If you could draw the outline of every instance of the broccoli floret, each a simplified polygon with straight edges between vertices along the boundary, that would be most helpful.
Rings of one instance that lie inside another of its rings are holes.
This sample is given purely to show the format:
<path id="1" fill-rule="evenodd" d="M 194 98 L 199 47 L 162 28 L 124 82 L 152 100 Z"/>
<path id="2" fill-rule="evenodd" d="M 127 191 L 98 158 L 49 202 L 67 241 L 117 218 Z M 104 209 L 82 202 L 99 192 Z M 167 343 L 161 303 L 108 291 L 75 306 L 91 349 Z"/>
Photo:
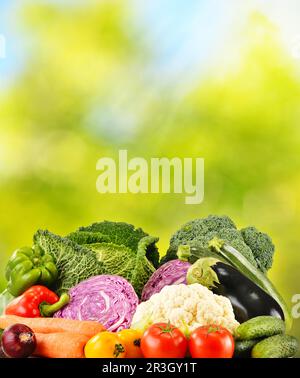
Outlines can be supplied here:
<path id="1" fill-rule="evenodd" d="M 188 241 L 197 240 L 201 240 L 206 237 L 208 233 L 222 229 L 237 229 L 234 223 L 228 216 L 219 216 L 211 215 L 205 218 L 196 219 L 187 223 L 171 237 L 170 246 L 177 249 L 179 245 L 183 244 L 187 244 Z"/>
<path id="2" fill-rule="evenodd" d="M 240 230 L 241 234 L 245 242 L 251 249 L 256 261 L 258 266 L 263 272 L 267 272 L 271 268 L 273 261 L 273 256 L 275 251 L 275 247 L 273 243 L 271 238 L 266 234 L 257 230 L 255 227 L 248 227 Z"/>
<path id="3" fill-rule="evenodd" d="M 216 232 L 221 229 L 223 230 L 228 229 L 232 229 L 236 231 L 236 226 L 234 222 L 227 216 L 222 216 L 210 215 L 209 217 L 196 219 L 187 223 L 171 237 L 170 246 L 165 256 L 162 258 L 161 263 L 162 264 L 170 260 L 177 258 L 177 250 L 179 245 L 195 243 L 201 246 L 206 246 L 210 239 L 207 239 L 207 235 L 208 235 L 212 232 Z"/>
<path id="4" fill-rule="evenodd" d="M 245 243 L 243 238 L 240 232 L 236 229 L 220 229 L 220 230 L 213 232 L 211 232 L 205 236 L 205 240 L 206 242 L 205 246 L 207 246 L 210 241 L 216 237 L 219 239 L 223 240 L 226 244 L 228 244 L 239 251 L 253 266 L 258 267 L 258 265 L 250 247 Z"/>
<path id="5" fill-rule="evenodd" d="M 202 248 L 208 248 L 209 243 L 212 239 L 217 238 L 223 240 L 223 241 L 239 251 L 243 256 L 247 258 L 247 259 L 253 266 L 258 267 L 257 263 L 250 247 L 245 243 L 243 238 L 241 234 L 237 229 L 231 228 L 222 228 L 216 231 L 211 231 L 194 239 L 190 244 L 192 246 L 196 246 Z"/>
<path id="6" fill-rule="evenodd" d="M 237 228 L 234 222 L 227 216 L 223 215 L 224 216 L 209 215 L 208 217 L 203 219 L 203 224 L 207 227 L 209 231 L 217 231 L 221 229 L 235 229 Z"/>

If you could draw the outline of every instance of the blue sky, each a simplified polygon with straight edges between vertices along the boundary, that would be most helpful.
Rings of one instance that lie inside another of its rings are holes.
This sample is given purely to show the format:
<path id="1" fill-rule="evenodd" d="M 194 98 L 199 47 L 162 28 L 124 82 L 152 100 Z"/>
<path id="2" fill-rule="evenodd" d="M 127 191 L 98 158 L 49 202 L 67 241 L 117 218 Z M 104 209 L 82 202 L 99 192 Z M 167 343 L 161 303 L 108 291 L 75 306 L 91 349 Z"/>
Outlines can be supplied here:
<path id="1" fill-rule="evenodd" d="M 22 68 L 22 63 L 24 59 L 24 52 L 22 48 L 22 44 L 20 36 L 17 33 L 13 23 L 13 18 L 16 5 L 17 6 L 16 2 L 7 0 L 0 0 L 0 35 L 4 37 L 5 41 L 5 58 L 0 60 L 0 88 L 10 83 L 13 79 L 18 71 Z"/>
<path id="2" fill-rule="evenodd" d="M 207 62 L 222 41 L 219 36 L 224 36 L 229 21 L 225 11 L 225 3 L 221 6 L 219 0 L 162 0 L 131 0 L 137 21 L 142 29 L 144 36 L 155 48 L 155 57 L 150 66 L 151 76 L 173 80 L 185 74 L 196 67 Z M 13 17 L 20 2 L 16 1 L 0 0 L 0 33 L 6 37 L 6 59 L 0 61 L 0 77 L 2 84 L 9 83 L 21 68 L 26 54 L 22 46 L 22 38 L 17 33 L 13 24 Z M 41 0 L 46 3 L 48 2 L 74 6 L 75 1 Z M 78 4 L 82 3 L 82 0 L 77 0 Z"/>
<path id="3" fill-rule="evenodd" d="M 191 68 L 195 68 L 195 64 L 200 65 L 208 62 L 218 48 L 218 44 L 222 42 L 225 32 L 228 22 L 231 17 L 227 17 L 224 11 L 225 7 L 225 3 L 220 5 L 220 1 L 215 0 L 205 1 L 194 0 L 184 1 L 164 0 L 166 1 L 156 0 L 150 2 L 146 0 L 138 1 L 139 7 L 139 11 L 143 16 L 142 18 L 147 26 L 145 35 L 146 34 L 154 46 L 157 52 L 157 58 L 155 61 L 155 67 L 159 76 L 180 75 L 189 72 Z"/>
<path id="4" fill-rule="evenodd" d="M 213 61 L 218 59 L 218 53 L 242 25 L 250 11 L 256 8 L 263 10 L 274 22 L 279 24 L 283 40 L 288 44 L 300 34 L 300 25 L 298 21 L 300 9 L 300 2 L 296 0 L 249 0 L 185 0 L 131 0 L 136 17 L 145 37 L 155 48 L 156 54 L 150 65 L 150 75 L 154 78 L 161 78 L 172 81 L 184 77 L 186 81 L 193 80 L 192 72 L 197 75 L 206 69 Z M 6 37 L 6 59 L 0 59 L 0 87 L 11 82 L 22 67 L 26 54 L 22 45 L 22 38 L 17 33 L 13 20 L 16 9 L 22 2 L 15 0 L 0 0 L 0 33 Z M 69 6 L 88 2 L 88 0 L 40 0 L 36 3 L 49 2 Z"/>

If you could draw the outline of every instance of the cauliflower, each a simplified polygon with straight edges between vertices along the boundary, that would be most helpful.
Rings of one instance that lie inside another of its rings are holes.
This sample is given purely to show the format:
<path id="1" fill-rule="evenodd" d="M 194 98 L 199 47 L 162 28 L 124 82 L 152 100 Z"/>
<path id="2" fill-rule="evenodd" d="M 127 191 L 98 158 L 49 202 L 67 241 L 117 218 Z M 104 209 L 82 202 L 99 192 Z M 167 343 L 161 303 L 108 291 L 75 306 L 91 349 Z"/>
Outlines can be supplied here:
<path id="1" fill-rule="evenodd" d="M 197 283 L 189 285 L 181 284 L 177 285 L 165 286 L 160 292 L 155 294 L 147 301 L 140 303 L 137 308 L 132 321 L 133 327 L 137 324 L 150 323 L 166 322 L 170 321 L 170 323 L 177 327 L 182 327 L 186 329 L 190 332 L 200 326 L 213 324 L 223 326 L 232 333 L 239 324 L 235 319 L 232 306 L 228 298 L 218 295 L 213 294 L 209 289 Z"/>

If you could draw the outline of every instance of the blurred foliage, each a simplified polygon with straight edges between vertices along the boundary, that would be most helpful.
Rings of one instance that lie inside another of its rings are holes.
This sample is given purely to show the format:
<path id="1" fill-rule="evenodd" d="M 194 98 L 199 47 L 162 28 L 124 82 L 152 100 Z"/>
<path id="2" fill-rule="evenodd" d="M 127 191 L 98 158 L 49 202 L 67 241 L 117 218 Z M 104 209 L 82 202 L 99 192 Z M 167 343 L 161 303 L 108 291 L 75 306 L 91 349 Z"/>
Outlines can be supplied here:
<path id="1" fill-rule="evenodd" d="M 299 256 L 300 164 L 300 106 L 300 86 L 299 71 L 280 43 L 277 31 L 262 14 L 253 14 L 240 38 L 239 57 L 233 66 L 223 67 L 222 62 L 216 62 L 204 79 L 195 80 L 194 85 L 186 92 L 174 96 L 178 83 L 163 85 L 149 76 L 149 63 L 156 50 L 147 43 L 131 9 L 125 2 L 106 2 L 92 2 L 86 6 L 63 8 L 56 5 L 39 5 L 26 3 L 17 17 L 17 27 L 26 42 L 28 59 L 24 68 L 12 85 L 0 94 L 0 215 L 0 264 L 2 272 L 8 255 L 17 247 L 30 244 L 33 233 L 39 228 L 47 228 L 56 233 L 65 234 L 80 226 L 102 219 L 121 220 L 135 224 L 160 237 L 160 249 L 163 254 L 168 246 L 169 236 L 187 220 L 212 213 L 222 213 L 230 215 L 242 226 L 253 224 L 272 235 L 277 247 L 276 259 L 270 275 L 289 303 L 293 294 L 299 292 L 300 260 Z M 184 205 L 184 195 L 151 194 L 147 195 L 99 195 L 96 190 L 96 162 L 102 156 L 117 157 L 119 148 L 127 148 L 130 156 L 205 157 L 205 202 L 197 206 Z M 294 333 L 300 337 L 299 319 L 294 325 Z"/>

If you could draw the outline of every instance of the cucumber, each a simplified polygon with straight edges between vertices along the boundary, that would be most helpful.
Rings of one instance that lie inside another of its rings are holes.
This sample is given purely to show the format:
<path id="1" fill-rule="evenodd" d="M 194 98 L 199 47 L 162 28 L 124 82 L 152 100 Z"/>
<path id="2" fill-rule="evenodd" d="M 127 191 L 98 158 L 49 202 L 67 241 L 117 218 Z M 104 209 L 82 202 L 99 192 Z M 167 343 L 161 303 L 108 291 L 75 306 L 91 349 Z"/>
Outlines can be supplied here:
<path id="1" fill-rule="evenodd" d="M 261 340 L 259 339 L 253 339 L 251 340 L 239 340 L 235 341 L 234 357 L 237 358 L 247 358 L 251 357 L 251 351 L 254 346 Z"/>
<path id="2" fill-rule="evenodd" d="M 285 322 L 281 319 L 275 317 L 269 316 L 258 316 L 247 321 L 238 326 L 235 331 L 235 336 L 236 340 L 249 340 L 268 337 L 279 334 L 283 334 L 285 331 Z"/>
<path id="3" fill-rule="evenodd" d="M 299 344 L 296 338 L 292 336 L 284 335 L 277 335 L 270 337 L 261 341 L 255 345 L 253 349 L 251 354 L 252 358 L 287 358 L 295 356 L 299 348 Z"/>

